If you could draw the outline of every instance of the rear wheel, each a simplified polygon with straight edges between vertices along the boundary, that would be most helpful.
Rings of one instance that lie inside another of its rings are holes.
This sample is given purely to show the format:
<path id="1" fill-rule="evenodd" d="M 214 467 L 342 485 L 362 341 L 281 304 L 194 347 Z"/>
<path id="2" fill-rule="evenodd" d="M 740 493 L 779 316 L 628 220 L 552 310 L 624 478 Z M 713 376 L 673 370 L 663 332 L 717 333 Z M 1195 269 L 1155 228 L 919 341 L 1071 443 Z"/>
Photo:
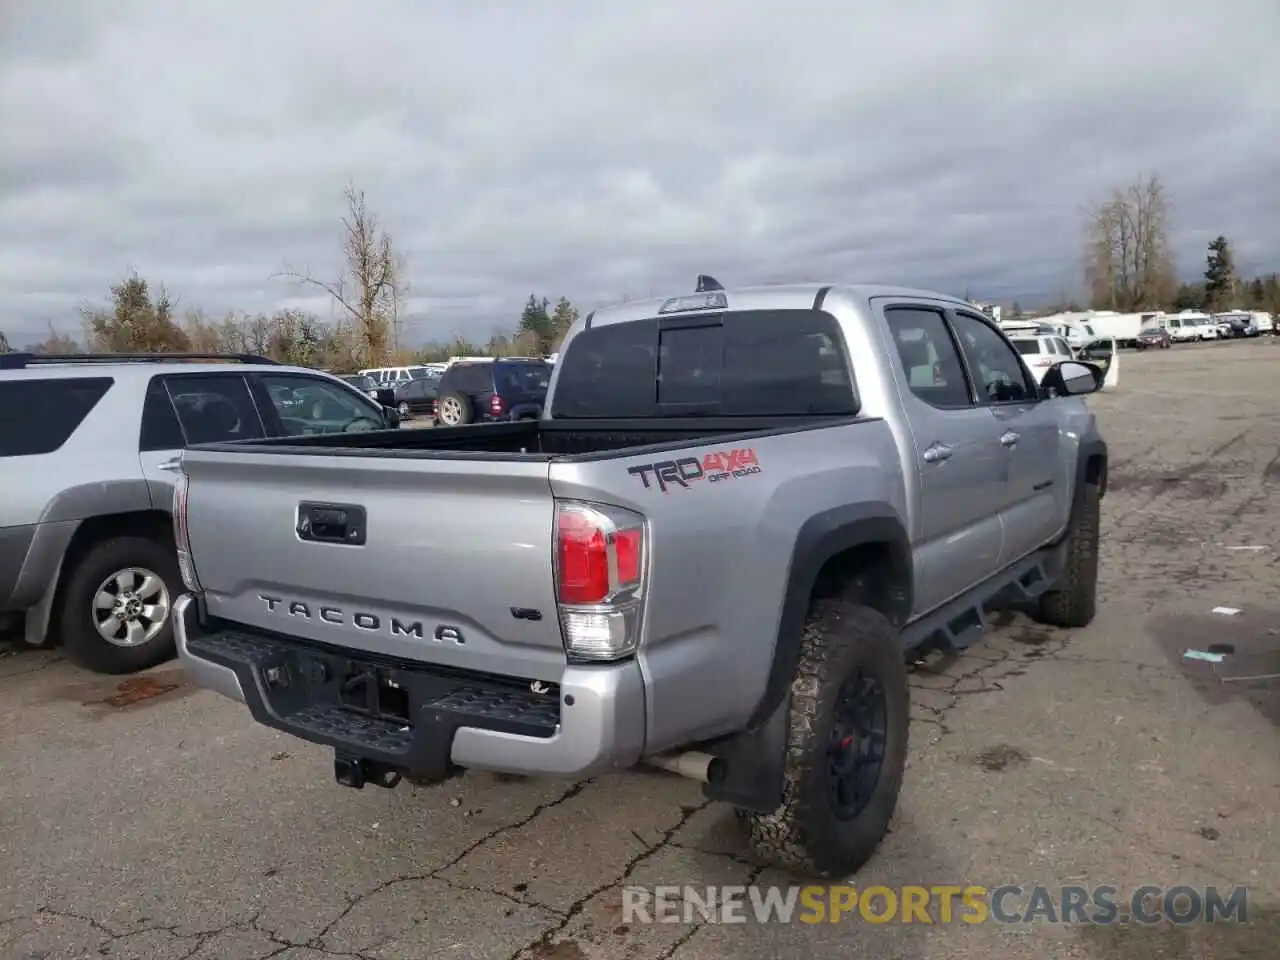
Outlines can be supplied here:
<path id="1" fill-rule="evenodd" d="M 450 392 L 445 394 L 440 398 L 437 409 L 437 413 L 440 424 L 446 426 L 455 426 L 470 423 L 473 418 L 473 407 L 468 396 L 455 392 Z"/>
<path id="2" fill-rule="evenodd" d="M 877 611 L 838 599 L 816 600 L 805 624 L 800 656 L 790 692 L 790 721 L 781 805 L 769 815 L 740 810 L 737 814 L 752 850 L 763 860 L 799 874 L 825 878 L 852 874 L 869 860 L 889 829 L 903 781 L 908 740 L 909 700 L 905 663 L 896 629 Z"/>
<path id="3" fill-rule="evenodd" d="M 115 674 L 132 673 L 168 660 L 174 653 L 171 609 L 182 586 L 173 547 L 157 540 L 138 536 L 122 536 L 101 542 L 90 549 L 72 571 L 68 579 L 60 615 L 62 639 L 68 656 L 81 665 L 98 673 Z"/>

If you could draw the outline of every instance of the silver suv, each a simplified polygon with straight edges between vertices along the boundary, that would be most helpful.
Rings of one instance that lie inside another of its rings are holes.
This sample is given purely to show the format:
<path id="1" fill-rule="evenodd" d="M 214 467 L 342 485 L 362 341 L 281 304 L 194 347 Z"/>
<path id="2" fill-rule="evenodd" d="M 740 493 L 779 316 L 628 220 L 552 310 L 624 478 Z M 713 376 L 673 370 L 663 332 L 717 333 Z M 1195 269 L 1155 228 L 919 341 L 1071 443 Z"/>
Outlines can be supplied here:
<path id="1" fill-rule="evenodd" d="M 24 640 L 35 647 L 62 643 L 72 660 L 101 673 L 130 673 L 169 659 L 174 651 L 170 609 L 182 586 L 171 532 L 172 473 L 181 450 L 198 443 L 380 429 L 398 424 L 397 415 L 334 376 L 246 355 L 170 354 L 44 356 L 12 352 L 0 356 L 0 510 L 0 629 L 21 627 Z"/>

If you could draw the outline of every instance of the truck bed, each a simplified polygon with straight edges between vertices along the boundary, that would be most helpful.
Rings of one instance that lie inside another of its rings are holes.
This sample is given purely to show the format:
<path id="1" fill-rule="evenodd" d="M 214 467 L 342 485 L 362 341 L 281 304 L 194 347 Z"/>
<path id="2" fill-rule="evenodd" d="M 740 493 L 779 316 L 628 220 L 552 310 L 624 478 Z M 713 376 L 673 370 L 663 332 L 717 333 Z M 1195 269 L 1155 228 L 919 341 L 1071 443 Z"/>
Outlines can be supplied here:
<path id="1" fill-rule="evenodd" d="M 553 573 L 555 498 L 610 503 L 640 511 L 665 489 L 654 470 L 683 456 L 700 463 L 706 454 L 772 456 L 779 480 L 795 469 L 806 475 L 821 463 L 797 461 L 797 451 L 827 448 L 801 436 L 818 428 L 868 430 L 856 456 L 880 463 L 891 436 L 851 417 L 825 417 L 530 421 L 420 430 L 407 429 L 194 446 L 183 452 L 182 469 L 189 481 L 185 523 L 206 613 L 227 623 L 305 640 L 483 673 L 509 673 L 517 664 L 524 678 L 554 682 L 565 668 Z M 342 534 L 312 536 L 311 517 L 338 516 Z M 773 490 L 772 485 L 739 486 L 729 500 L 746 503 Z M 674 527 L 690 526 L 682 513 L 704 499 L 665 509 Z"/>
<path id="2" fill-rule="evenodd" d="M 402 429 L 244 441 L 231 444 L 208 444 L 201 449 L 241 453 L 262 453 L 438 459 L 484 459 L 544 462 L 600 459 L 621 451 L 641 452 L 650 447 L 673 448 L 716 440 L 731 441 L 847 424 L 865 418 L 819 415 L 810 417 L 714 417 L 619 420 L 529 420 L 426 429 Z"/>

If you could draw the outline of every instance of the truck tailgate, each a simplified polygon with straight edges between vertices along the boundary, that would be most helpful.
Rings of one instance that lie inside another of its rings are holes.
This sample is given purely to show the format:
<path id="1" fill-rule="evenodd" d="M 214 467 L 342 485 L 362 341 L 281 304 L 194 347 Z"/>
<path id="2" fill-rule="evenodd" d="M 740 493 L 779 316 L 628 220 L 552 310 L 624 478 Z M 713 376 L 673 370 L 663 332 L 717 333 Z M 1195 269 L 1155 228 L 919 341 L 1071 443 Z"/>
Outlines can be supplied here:
<path id="1" fill-rule="evenodd" d="M 182 465 L 188 479 L 187 521 L 191 560 L 210 615 L 261 629 L 368 652 L 481 671 L 511 673 L 513 657 L 523 663 L 526 678 L 558 681 L 565 662 L 553 583 L 552 548 L 554 513 L 546 462 L 243 454 L 217 450 L 188 450 Z"/>

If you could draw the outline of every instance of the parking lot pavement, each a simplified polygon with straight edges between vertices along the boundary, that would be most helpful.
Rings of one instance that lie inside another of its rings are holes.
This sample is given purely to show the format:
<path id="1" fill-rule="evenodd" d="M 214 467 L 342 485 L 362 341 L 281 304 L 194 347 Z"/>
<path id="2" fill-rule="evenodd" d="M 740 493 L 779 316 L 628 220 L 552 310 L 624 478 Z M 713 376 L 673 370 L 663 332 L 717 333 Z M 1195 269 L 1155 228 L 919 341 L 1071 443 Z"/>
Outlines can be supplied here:
<path id="1" fill-rule="evenodd" d="M 1000 615 L 1001 628 L 963 655 L 915 667 L 911 764 L 894 832 L 857 880 L 860 885 L 1022 884 L 1250 886 L 1246 925 L 871 924 L 855 917 L 838 924 L 648 924 L 623 921 L 621 885 L 787 884 L 745 860 L 725 809 L 705 807 L 694 784 L 665 774 L 610 776 L 583 783 L 513 780 L 474 773 L 433 789 L 347 790 L 332 783 L 330 753 L 258 727 L 239 706 L 189 686 L 174 664 L 126 681 L 84 675 L 52 653 L 33 651 L 0 656 L 0 957 L 222 960 L 357 958 L 771 958 L 1083 958 L 1091 960 L 1274 958 L 1280 930 L 1279 684 L 1222 682 L 1223 665 L 1186 661 L 1183 650 L 1231 642 L 1242 666 L 1280 673 L 1280 552 L 1280 343 L 1270 340 L 1123 356 L 1119 390 L 1091 398 L 1112 448 L 1112 476 L 1104 507 L 1101 608 L 1094 626 L 1071 634 L 1039 627 L 1018 614 Z M 1209 612 L 1215 605 L 1240 609 L 1233 617 Z"/>

